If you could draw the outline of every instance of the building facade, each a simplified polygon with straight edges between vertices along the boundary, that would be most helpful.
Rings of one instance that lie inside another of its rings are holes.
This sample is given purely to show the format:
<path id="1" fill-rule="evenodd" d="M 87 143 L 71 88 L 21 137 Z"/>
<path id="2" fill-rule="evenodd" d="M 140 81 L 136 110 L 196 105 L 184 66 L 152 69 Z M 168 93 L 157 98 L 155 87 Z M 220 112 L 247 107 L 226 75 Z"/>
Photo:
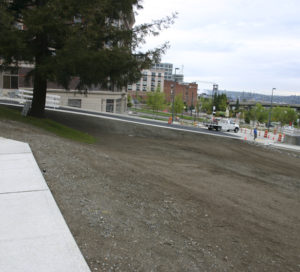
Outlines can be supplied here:
<path id="1" fill-rule="evenodd" d="M 173 75 L 173 64 L 169 63 L 158 63 L 153 65 L 152 69 L 157 70 L 162 70 L 164 71 L 165 79 L 166 80 L 173 80 L 172 73 Z"/>
<path id="2" fill-rule="evenodd" d="M 195 83 L 183 83 L 172 81 L 165 80 L 164 89 L 166 100 L 167 102 L 171 103 L 172 101 L 172 96 L 171 91 L 173 87 L 174 91 L 175 96 L 179 95 L 181 96 L 183 101 L 189 109 L 191 107 L 195 108 L 195 107 L 197 103 L 197 95 L 198 85 Z"/>
<path id="3" fill-rule="evenodd" d="M 110 89 L 106 89 L 96 86 L 92 88 L 84 90 L 75 90 L 80 78 L 74 78 L 70 83 L 70 88 L 68 91 L 58 84 L 48 81 L 47 94 L 59 95 L 60 99 L 60 106 L 65 107 L 73 107 L 102 112 L 123 113 L 127 110 L 127 94 L 125 88 L 121 89 L 112 88 Z M 11 72 L 0 72 L 0 96 L 7 98 L 16 99 L 18 98 L 18 90 L 21 89 L 31 91 L 33 90 L 33 85 L 31 80 L 27 81 L 26 82 L 25 77 L 28 72 L 32 68 L 22 65 L 23 67 Z"/>
<path id="4" fill-rule="evenodd" d="M 143 70 L 142 73 L 142 78 L 137 83 L 130 85 L 128 85 L 127 90 L 131 97 L 135 98 L 139 97 L 143 100 L 145 100 L 147 95 L 147 92 L 153 92 L 157 90 L 161 91 L 162 93 L 164 90 L 164 83 L 165 81 L 164 70 L 155 69 L 152 69 L 148 70 Z"/>

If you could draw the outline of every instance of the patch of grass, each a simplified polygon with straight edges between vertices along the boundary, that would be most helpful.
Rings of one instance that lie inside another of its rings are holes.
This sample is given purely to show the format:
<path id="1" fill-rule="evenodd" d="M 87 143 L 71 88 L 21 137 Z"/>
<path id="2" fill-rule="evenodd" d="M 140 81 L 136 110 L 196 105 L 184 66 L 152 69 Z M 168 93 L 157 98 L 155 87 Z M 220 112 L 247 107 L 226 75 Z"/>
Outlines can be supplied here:
<path id="1" fill-rule="evenodd" d="M 20 111 L 6 107 L 0 105 L 0 119 L 11 120 L 28 124 L 32 125 L 45 130 L 54 134 L 58 136 L 76 141 L 90 144 L 95 143 L 96 139 L 90 135 L 63 125 L 52 120 L 48 119 L 41 119 L 29 116 L 25 117 L 21 115 Z"/>
<path id="2" fill-rule="evenodd" d="M 164 121 L 166 122 L 169 120 L 166 119 L 155 117 L 154 118 L 150 116 L 146 116 L 143 115 L 139 116 L 139 117 L 147 119 L 156 120 Z"/>

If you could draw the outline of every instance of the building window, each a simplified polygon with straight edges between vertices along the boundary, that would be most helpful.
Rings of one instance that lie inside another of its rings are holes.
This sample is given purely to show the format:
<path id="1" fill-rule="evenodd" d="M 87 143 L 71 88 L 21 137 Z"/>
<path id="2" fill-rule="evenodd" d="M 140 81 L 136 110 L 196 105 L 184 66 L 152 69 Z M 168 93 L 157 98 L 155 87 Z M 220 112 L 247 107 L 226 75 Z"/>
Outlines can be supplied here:
<path id="1" fill-rule="evenodd" d="M 112 99 L 107 99 L 106 102 L 106 112 L 114 112 L 114 100 Z"/>
<path id="2" fill-rule="evenodd" d="M 18 76 L 16 75 L 3 75 L 3 88 L 6 89 L 18 89 Z"/>
<path id="3" fill-rule="evenodd" d="M 156 73 L 154 72 L 152 72 L 152 77 L 155 77 L 156 75 Z"/>
<path id="4" fill-rule="evenodd" d="M 68 106 L 73 107 L 81 108 L 81 99 L 68 99 Z"/>

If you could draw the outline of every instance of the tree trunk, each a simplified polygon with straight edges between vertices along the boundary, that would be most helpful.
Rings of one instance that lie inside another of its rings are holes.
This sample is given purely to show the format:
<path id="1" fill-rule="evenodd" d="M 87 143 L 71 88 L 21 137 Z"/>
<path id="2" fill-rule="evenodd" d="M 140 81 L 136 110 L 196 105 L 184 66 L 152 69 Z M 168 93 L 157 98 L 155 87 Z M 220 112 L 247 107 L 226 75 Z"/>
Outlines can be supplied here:
<path id="1" fill-rule="evenodd" d="M 34 83 L 33 96 L 31 108 L 29 115 L 34 117 L 43 118 L 45 117 L 45 105 L 46 101 L 47 83 L 47 79 L 46 79 L 38 73 L 35 73 L 34 79 Z"/>
<path id="2" fill-rule="evenodd" d="M 34 81 L 33 96 L 31 108 L 29 115 L 40 118 L 45 118 L 46 91 L 47 93 L 47 74 L 43 68 L 47 62 L 48 50 L 48 41 L 46 33 L 41 33 L 36 36 L 35 42 L 37 50 L 36 51 L 35 62 Z M 43 0 L 39 0 L 39 5 L 43 5 Z"/>

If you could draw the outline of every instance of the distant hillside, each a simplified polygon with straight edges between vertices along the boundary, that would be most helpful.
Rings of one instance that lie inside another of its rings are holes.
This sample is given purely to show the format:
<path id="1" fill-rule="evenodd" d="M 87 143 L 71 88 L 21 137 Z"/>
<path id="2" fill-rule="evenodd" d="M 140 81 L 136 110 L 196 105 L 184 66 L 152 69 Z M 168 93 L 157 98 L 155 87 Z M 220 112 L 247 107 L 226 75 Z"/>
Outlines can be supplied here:
<path id="1" fill-rule="evenodd" d="M 219 90 L 220 93 L 226 93 L 227 97 L 231 100 L 235 100 L 239 99 L 241 101 L 249 101 L 249 100 L 270 102 L 271 100 L 271 95 L 266 95 L 257 93 L 243 92 L 229 91 Z M 273 102 L 276 103 L 298 104 L 300 104 L 300 96 L 294 96 L 296 95 L 290 96 L 280 96 L 274 95 L 273 98 Z M 206 90 L 207 95 L 212 93 L 212 92 L 208 90 Z"/>

